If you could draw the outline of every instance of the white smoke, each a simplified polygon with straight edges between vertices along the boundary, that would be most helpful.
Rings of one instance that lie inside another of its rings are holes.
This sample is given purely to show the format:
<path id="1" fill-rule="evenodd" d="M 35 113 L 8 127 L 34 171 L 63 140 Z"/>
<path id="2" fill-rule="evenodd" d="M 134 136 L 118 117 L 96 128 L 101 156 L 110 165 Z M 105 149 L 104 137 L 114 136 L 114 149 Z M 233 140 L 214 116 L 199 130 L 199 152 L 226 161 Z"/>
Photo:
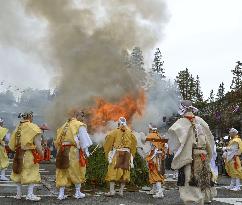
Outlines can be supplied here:
<path id="1" fill-rule="evenodd" d="M 146 133 L 148 130 L 148 125 L 151 123 L 159 128 L 163 126 L 165 122 L 163 122 L 163 116 L 167 119 L 177 112 L 179 104 L 180 99 L 180 95 L 177 88 L 176 84 L 165 78 L 160 79 L 162 77 L 158 74 L 151 73 L 153 74 L 149 74 L 148 81 L 148 86 L 146 89 L 147 102 L 142 117 L 135 117 L 132 122 L 133 129 L 137 131 Z"/>
<path id="2" fill-rule="evenodd" d="M 116 128 L 117 128 L 118 124 L 118 122 L 113 121 L 109 121 L 105 127 L 100 127 L 100 129 L 96 131 L 93 135 L 91 135 L 92 140 L 95 144 L 99 144 L 102 145 L 104 141 L 107 134 L 108 133 L 112 130 Z"/>

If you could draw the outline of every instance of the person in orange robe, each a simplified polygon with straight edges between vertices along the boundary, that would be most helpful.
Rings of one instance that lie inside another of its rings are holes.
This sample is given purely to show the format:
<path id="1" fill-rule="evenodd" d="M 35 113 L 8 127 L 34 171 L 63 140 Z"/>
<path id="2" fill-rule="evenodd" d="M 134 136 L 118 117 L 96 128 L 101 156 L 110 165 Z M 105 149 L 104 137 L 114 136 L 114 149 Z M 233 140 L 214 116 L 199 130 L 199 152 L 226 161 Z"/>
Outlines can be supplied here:
<path id="1" fill-rule="evenodd" d="M 154 198 L 163 198 L 164 196 L 164 192 L 163 194 L 164 189 L 160 185 L 164 183 L 165 175 L 165 164 L 164 162 L 166 155 L 168 147 L 167 142 L 168 140 L 161 137 L 156 127 L 152 127 L 150 124 L 149 130 L 149 134 L 146 138 L 146 142 L 149 142 L 151 146 L 151 149 L 148 156 L 146 158 L 147 164 L 148 162 L 149 174 L 149 181 L 153 186 L 152 190 L 148 194 L 152 194 Z"/>

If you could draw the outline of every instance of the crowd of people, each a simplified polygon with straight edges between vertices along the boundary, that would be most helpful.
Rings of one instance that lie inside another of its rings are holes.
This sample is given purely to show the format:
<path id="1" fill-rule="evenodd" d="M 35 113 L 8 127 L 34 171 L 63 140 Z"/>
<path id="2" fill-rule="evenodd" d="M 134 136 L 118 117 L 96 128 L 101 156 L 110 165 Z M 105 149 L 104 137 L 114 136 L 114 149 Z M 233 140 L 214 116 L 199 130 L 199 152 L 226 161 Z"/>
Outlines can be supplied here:
<path id="1" fill-rule="evenodd" d="M 149 182 L 153 188 L 149 193 L 155 198 L 161 198 L 165 197 L 162 185 L 165 179 L 165 161 L 169 149 L 169 154 L 173 154 L 171 168 L 178 172 L 177 186 L 179 187 L 180 198 L 183 200 L 184 204 L 199 204 L 210 203 L 216 195 L 215 185 L 218 179 L 217 155 L 216 150 L 220 147 L 217 147 L 208 125 L 203 119 L 196 115 L 197 110 L 189 100 L 183 100 L 180 105 L 179 112 L 181 116 L 168 130 L 166 137 L 159 135 L 158 126 L 149 125 L 149 131 L 144 143 L 148 143 L 150 148 L 148 153 L 145 158 L 149 172 Z M 42 199 L 34 194 L 34 186 L 41 182 L 39 167 L 40 160 L 49 159 L 50 155 L 50 151 L 43 141 L 42 135 L 47 126 L 40 127 L 33 122 L 33 113 L 29 112 L 19 115 L 20 121 L 16 128 L 10 136 L 8 129 L 4 127 L 4 120 L 0 118 L 0 166 L 1 174 L 0 179 L 5 181 L 10 180 L 5 176 L 5 171 L 9 165 L 9 159 L 5 148 L 6 142 L 10 150 L 14 152 L 12 171 L 10 179 L 17 184 L 17 190 L 16 199 L 22 199 L 22 185 L 28 185 L 28 191 L 25 199 L 32 201 L 38 201 Z M 81 186 L 85 181 L 87 160 L 90 155 L 89 148 L 93 143 L 88 133 L 87 126 L 85 123 L 85 114 L 76 110 L 72 115 L 57 131 L 56 137 L 54 139 L 54 145 L 57 151 L 56 158 L 56 186 L 59 190 L 58 199 L 63 201 L 66 197 L 65 192 L 65 187 L 75 186 L 75 192 L 74 197 L 77 199 L 85 198 L 85 194 L 81 192 Z M 137 140 L 131 129 L 128 126 L 125 118 L 120 116 L 117 127 L 107 134 L 103 144 L 104 151 L 108 165 L 106 180 L 109 184 L 110 190 L 104 195 L 111 197 L 118 194 L 123 197 L 125 185 L 130 181 L 131 173 L 131 169 L 134 168 L 134 158 L 137 147 Z M 226 146 L 221 147 L 222 153 L 222 160 L 228 176 L 231 177 L 231 183 L 228 189 L 235 191 L 240 190 L 240 179 L 242 179 L 242 171 L 240 157 L 242 150 L 242 142 L 236 129 L 232 128 L 229 133 L 230 139 Z M 120 183 L 120 191 L 116 193 L 114 185 Z"/>

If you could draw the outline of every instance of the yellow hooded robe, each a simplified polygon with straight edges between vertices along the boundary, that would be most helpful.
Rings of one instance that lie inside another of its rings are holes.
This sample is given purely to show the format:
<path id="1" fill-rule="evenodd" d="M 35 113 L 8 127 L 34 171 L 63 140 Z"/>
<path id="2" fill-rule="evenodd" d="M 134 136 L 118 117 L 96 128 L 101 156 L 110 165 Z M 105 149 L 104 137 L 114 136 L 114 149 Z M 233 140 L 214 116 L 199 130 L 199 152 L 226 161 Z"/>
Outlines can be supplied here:
<path id="1" fill-rule="evenodd" d="M 108 158 L 109 152 L 113 150 L 113 149 L 117 149 L 128 148 L 133 157 L 135 156 L 137 143 L 136 138 L 133 134 L 131 130 L 128 128 L 126 128 L 125 132 L 122 131 L 118 128 L 112 131 L 107 135 L 103 146 L 106 158 Z M 106 181 L 129 182 L 130 180 L 130 167 L 129 170 L 125 170 L 120 168 L 115 168 L 118 156 L 116 151 L 116 154 L 113 156 L 112 163 L 108 165 L 108 169 L 106 177 Z"/>
<path id="2" fill-rule="evenodd" d="M 72 118 L 70 121 L 65 123 L 62 127 L 57 130 L 57 135 L 54 143 L 57 149 L 57 151 L 62 148 L 62 144 L 63 142 L 68 143 L 71 145 L 69 155 L 70 165 L 68 169 L 56 169 L 56 186 L 57 188 L 64 187 L 69 187 L 73 185 L 74 184 L 80 184 L 84 182 L 85 182 L 86 166 L 81 166 L 79 162 L 79 149 L 78 149 L 75 141 L 75 137 L 78 135 L 79 129 L 82 126 L 86 127 L 86 125 L 75 118 Z M 66 129 L 66 133 L 63 137 L 63 132 L 65 128 Z"/>
<path id="3" fill-rule="evenodd" d="M 23 158 L 23 168 L 20 174 L 17 174 L 13 172 L 12 173 L 10 177 L 12 181 L 16 183 L 27 184 L 36 184 L 41 182 L 41 179 L 39 171 L 39 165 L 38 163 L 34 164 L 34 157 L 32 153 L 32 152 L 36 147 L 34 143 L 35 138 L 40 134 L 41 134 L 41 129 L 35 124 L 27 120 L 23 121 L 21 121 L 19 126 L 21 126 L 21 134 L 20 141 L 21 149 L 25 150 L 25 152 Z M 19 127 L 17 127 L 13 133 L 10 139 L 9 146 L 12 151 L 15 151 L 16 149 L 17 144 L 16 139 L 16 134 Z"/>
<path id="4" fill-rule="evenodd" d="M 241 164 L 240 157 L 239 155 L 235 155 L 232 160 L 229 161 L 225 160 L 225 167 L 228 174 L 231 178 L 238 178 L 242 179 L 242 169 Z M 239 147 L 239 151 L 241 154 L 242 150 L 242 141 L 238 135 L 237 134 L 229 143 L 228 148 L 233 144 L 237 143 Z"/>
<path id="5" fill-rule="evenodd" d="M 9 165 L 9 160 L 5 149 L 5 145 L 4 138 L 8 132 L 8 129 L 5 128 L 0 126 L 0 170 L 2 169 L 6 169 Z"/>

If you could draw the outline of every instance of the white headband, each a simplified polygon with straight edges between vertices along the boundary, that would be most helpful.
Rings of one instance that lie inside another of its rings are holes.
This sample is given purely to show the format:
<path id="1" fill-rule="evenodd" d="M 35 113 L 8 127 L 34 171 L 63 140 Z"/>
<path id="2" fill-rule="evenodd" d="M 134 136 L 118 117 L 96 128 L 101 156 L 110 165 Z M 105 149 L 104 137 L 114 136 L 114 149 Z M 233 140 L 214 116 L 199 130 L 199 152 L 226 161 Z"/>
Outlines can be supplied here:
<path id="1" fill-rule="evenodd" d="M 4 121 L 1 117 L 0 119 L 0 123 L 3 123 Z"/>
<path id="2" fill-rule="evenodd" d="M 229 132 L 229 133 L 233 133 L 238 134 L 238 132 L 235 128 L 231 128 Z"/>
<path id="3" fill-rule="evenodd" d="M 227 140 L 229 139 L 229 136 L 224 136 L 224 139 Z"/>
<path id="4" fill-rule="evenodd" d="M 127 124 L 126 119 L 124 117 L 120 117 L 119 120 L 119 124 L 123 126 L 126 126 Z"/>
<path id="5" fill-rule="evenodd" d="M 191 105 L 189 106 L 185 106 L 185 105 L 181 103 L 179 109 L 178 113 L 181 115 L 183 115 L 188 111 L 186 110 L 191 109 L 193 113 L 197 113 L 198 111 L 199 110 L 195 107 Z"/>
<path id="6" fill-rule="evenodd" d="M 153 127 L 152 124 L 149 124 L 149 129 L 151 129 L 153 131 L 157 131 L 157 127 Z"/>

